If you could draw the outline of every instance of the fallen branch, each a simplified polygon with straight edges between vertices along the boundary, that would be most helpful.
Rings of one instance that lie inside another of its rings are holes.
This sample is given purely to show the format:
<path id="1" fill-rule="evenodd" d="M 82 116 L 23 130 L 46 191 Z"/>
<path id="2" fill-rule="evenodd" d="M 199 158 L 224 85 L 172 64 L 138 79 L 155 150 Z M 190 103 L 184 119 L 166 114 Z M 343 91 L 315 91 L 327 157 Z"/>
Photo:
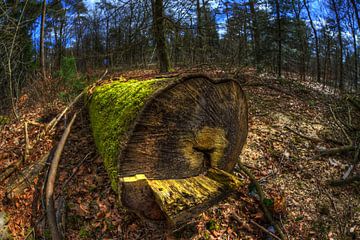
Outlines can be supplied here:
<path id="1" fill-rule="evenodd" d="M 356 166 L 360 159 L 359 157 L 360 151 L 360 144 L 356 149 L 353 161 L 352 162 L 352 163 L 344 174 L 343 173 L 342 180 L 343 180 L 347 179 L 351 173 L 355 166 Z"/>
<path id="2" fill-rule="evenodd" d="M 318 143 L 318 142 L 322 142 L 323 140 L 319 138 L 306 135 L 303 134 L 287 126 L 284 127 L 284 128 L 297 135 L 301 137 L 302 138 Z"/>
<path id="3" fill-rule="evenodd" d="M 11 165 L 7 167 L 6 168 L 6 169 L 1 172 L 0 175 L 0 183 L 4 181 L 12 175 L 12 172 L 13 174 L 16 170 L 17 169 L 16 164 L 12 165 Z"/>
<path id="4" fill-rule="evenodd" d="M 267 218 L 271 225 L 273 225 L 275 229 L 278 233 L 280 235 L 280 239 L 284 240 L 285 239 L 285 235 L 283 233 L 281 229 L 275 221 L 272 216 L 270 212 L 264 203 L 265 197 L 265 195 L 262 189 L 262 188 L 256 179 L 252 172 L 239 162 L 239 168 L 249 177 L 251 181 L 255 186 L 260 199 L 260 204 L 264 212 L 265 217 Z"/>
<path id="5" fill-rule="evenodd" d="M 342 186 L 349 184 L 350 184 L 356 181 L 360 181 L 360 175 L 356 175 L 356 176 L 351 177 L 344 180 L 333 180 L 328 183 L 332 186 L 333 186 L 337 187 Z"/>
<path id="6" fill-rule="evenodd" d="M 58 115 L 54 119 L 50 121 L 50 123 L 46 125 L 44 130 L 39 133 L 34 141 L 32 148 L 29 143 L 29 140 L 27 136 L 27 125 L 26 123 L 25 130 L 25 140 L 26 138 L 25 154 L 24 159 L 26 159 L 30 154 L 30 149 L 31 149 L 36 146 L 36 144 L 40 142 L 40 139 L 44 136 L 49 132 L 53 130 L 60 121 L 63 116 L 71 109 L 73 105 L 77 103 L 85 93 L 85 91 L 82 91 L 76 98 Z M 18 161 L 15 165 L 9 167 L 9 168 L 0 178 L 0 182 L 4 181 L 6 179 L 11 175 L 19 168 L 22 163 L 22 161 Z M 40 125 L 35 122 L 28 122 L 31 124 L 39 126 L 43 126 L 42 125 L 41 123 Z"/>
<path id="7" fill-rule="evenodd" d="M 330 142 L 341 145 L 344 145 L 344 143 L 340 141 L 333 139 L 327 137 L 323 138 L 314 137 L 303 134 L 287 126 L 284 127 L 284 128 L 297 135 L 302 138 L 312 141 L 316 143 L 323 142 Z"/>
<path id="8" fill-rule="evenodd" d="M 281 240 L 281 238 L 280 238 L 271 232 L 269 231 L 265 228 L 256 222 L 252 220 L 250 220 L 250 224 L 251 223 L 256 226 L 264 232 L 268 234 L 272 237 L 278 240 Z"/>
<path id="9" fill-rule="evenodd" d="M 34 180 L 41 172 L 45 166 L 47 161 L 50 159 L 53 151 L 51 150 L 43 155 L 40 159 L 36 161 L 31 165 L 21 172 L 20 171 L 19 176 L 14 176 L 10 178 L 6 188 L 7 196 L 10 198 L 17 196 L 22 193 L 28 187 L 32 184 Z"/>
<path id="10" fill-rule="evenodd" d="M 360 111 L 360 102 L 356 101 L 353 97 L 349 97 L 347 98 L 348 102 L 350 102 L 352 106 L 356 108 L 356 109 Z"/>
<path id="11" fill-rule="evenodd" d="M 331 106 L 329 106 L 332 116 L 337 126 L 339 127 L 346 138 L 347 140 L 349 145 L 353 145 L 353 141 L 352 140 L 345 130 L 342 126 L 342 125 L 341 121 L 339 121 L 334 112 Z"/>
<path id="12" fill-rule="evenodd" d="M 52 131 L 62 118 L 72 107 L 74 105 L 80 100 L 85 93 L 85 91 L 82 91 L 79 95 L 75 97 L 73 101 L 68 104 L 65 108 L 59 115 L 49 122 L 49 123 L 45 128 L 45 133 Z"/>
<path id="13" fill-rule="evenodd" d="M 49 226 L 51 234 L 53 240 L 58 240 L 63 239 L 58 229 L 56 220 L 56 216 L 54 202 L 54 190 L 57 171 L 61 155 L 72 126 L 76 118 L 77 114 L 75 113 L 66 129 L 65 130 L 57 147 L 50 167 L 49 176 L 46 185 L 46 213 Z"/>
<path id="14" fill-rule="evenodd" d="M 259 224 L 252 220 L 250 220 L 250 224 L 251 223 L 256 226 L 261 230 L 272 237 L 278 240 L 281 240 L 281 238 L 280 238 L 273 233 L 269 231 L 265 228 Z M 232 214 L 231 212 L 231 217 L 237 221 L 238 223 L 242 224 L 242 220 L 241 219 L 237 214 L 233 212 Z"/>
<path id="15" fill-rule="evenodd" d="M 8 166 L 5 170 L 1 172 L 0 177 L 0 182 L 2 182 L 4 181 L 12 175 L 28 157 L 29 155 L 29 149 L 30 149 L 28 133 L 27 122 L 25 122 L 24 126 L 25 144 L 24 157 L 19 159 L 16 163 L 13 164 Z"/>
<path id="16" fill-rule="evenodd" d="M 344 174 L 343 173 L 342 180 L 343 180 L 347 179 L 349 175 L 350 175 L 352 170 L 353 170 L 354 166 L 355 165 L 350 165 L 349 167 Z"/>
<path id="17" fill-rule="evenodd" d="M 263 87 L 268 88 L 275 91 L 282 93 L 285 95 L 291 96 L 292 97 L 296 97 L 293 94 L 286 91 L 282 89 L 276 87 L 272 85 L 261 83 L 249 83 L 247 84 L 243 84 L 240 86 L 245 87 Z"/>
<path id="18" fill-rule="evenodd" d="M 319 151 L 319 154 L 314 158 L 316 159 L 321 156 L 324 156 L 333 155 L 346 152 L 353 151 L 355 150 L 355 146 L 351 145 L 345 145 L 347 146 L 342 146 L 337 148 L 333 148 L 322 150 Z"/>

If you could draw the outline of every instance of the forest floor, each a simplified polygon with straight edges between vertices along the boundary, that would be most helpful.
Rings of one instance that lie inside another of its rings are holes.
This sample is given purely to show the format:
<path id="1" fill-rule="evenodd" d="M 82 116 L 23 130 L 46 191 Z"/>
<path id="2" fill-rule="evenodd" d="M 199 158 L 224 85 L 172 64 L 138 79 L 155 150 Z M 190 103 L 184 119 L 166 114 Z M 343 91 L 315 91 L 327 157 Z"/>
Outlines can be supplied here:
<path id="1" fill-rule="evenodd" d="M 242 73 L 242 79 L 249 106 L 249 135 L 241 157 L 241 162 L 253 172 L 272 201 L 271 211 L 284 229 L 285 235 L 290 239 L 360 239 L 360 185 L 355 184 L 338 187 L 329 186 L 328 180 L 340 179 L 352 159 L 351 154 L 315 157 L 321 149 L 339 146 L 325 141 L 313 141 L 301 136 L 297 133 L 318 138 L 325 136 L 339 141 L 347 142 L 340 129 L 335 123 L 329 108 L 330 104 L 339 118 L 346 118 L 346 104 L 338 104 L 343 100 L 340 96 L 328 89 L 323 89 L 309 81 L 304 81 L 288 76 L 281 80 L 265 74 L 261 75 L 250 71 Z M 187 226 L 173 233 L 163 231 L 147 225 L 135 215 L 119 209 L 116 202 L 116 195 L 111 189 L 107 175 L 93 143 L 85 109 L 74 125 L 62 156 L 56 193 L 57 206 L 65 212 L 63 221 L 67 239 L 266 239 L 266 234 L 257 227 L 253 222 L 260 224 L 271 231 L 272 226 L 268 224 L 256 198 L 256 194 L 245 175 L 236 169 L 234 173 L 245 181 L 244 187 L 225 200 L 203 213 Z M 36 161 L 58 141 L 66 123 L 62 121 L 57 131 L 47 135 L 35 144 L 36 137 L 48 121 L 63 109 L 65 104 L 58 100 L 31 102 L 31 94 L 24 94 L 19 103 L 20 119 L 1 123 L 0 128 L 0 177 L 8 166 L 15 163 L 24 156 L 25 143 L 24 122 L 30 122 L 38 124 L 29 124 L 28 131 L 30 142 L 33 146 L 27 159 L 21 164 L 20 169 Z M 2 225 L 7 222 L 8 230 L 14 239 L 33 239 L 36 233 L 36 239 L 49 238 L 49 232 L 44 225 L 44 214 L 42 201 L 43 175 L 34 180 L 22 194 L 14 196 L 8 196 L 6 187 L 12 177 L 0 184 L 0 239 Z M 153 71 L 125 72 L 126 77 L 142 76 L 146 78 L 153 75 Z M 352 174 L 360 174 L 360 166 L 353 170 Z M 224 74 L 220 71 L 213 73 L 217 76 Z M 111 77 L 117 77 L 121 74 L 115 74 Z"/>

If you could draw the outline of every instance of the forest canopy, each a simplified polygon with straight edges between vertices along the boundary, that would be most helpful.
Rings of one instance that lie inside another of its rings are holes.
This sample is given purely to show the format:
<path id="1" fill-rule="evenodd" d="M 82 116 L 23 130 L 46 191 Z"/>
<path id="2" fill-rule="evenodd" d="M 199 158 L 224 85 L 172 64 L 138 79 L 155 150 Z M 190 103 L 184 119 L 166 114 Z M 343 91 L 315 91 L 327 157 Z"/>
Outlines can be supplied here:
<path id="1" fill-rule="evenodd" d="M 23 86 L 32 79 L 39 79 L 39 73 L 44 77 L 53 77 L 72 78 L 71 74 L 85 73 L 100 68 L 120 69 L 139 68 L 147 68 L 158 64 L 164 73 L 176 67 L 208 64 L 225 68 L 254 66 L 259 71 L 269 71 L 281 76 L 283 72 L 299 74 L 303 78 L 312 77 L 317 81 L 344 90 L 354 90 L 358 88 L 358 71 L 359 2 L 352 0 L 324 0 L 320 1 L 304 0 L 253 0 L 241 1 L 204 0 L 162 1 L 110 0 L 92 1 L 24 0 L 22 1 L 1 1 L 0 6 L 0 55 L 2 62 L 0 70 L 1 103 L 17 99 Z"/>

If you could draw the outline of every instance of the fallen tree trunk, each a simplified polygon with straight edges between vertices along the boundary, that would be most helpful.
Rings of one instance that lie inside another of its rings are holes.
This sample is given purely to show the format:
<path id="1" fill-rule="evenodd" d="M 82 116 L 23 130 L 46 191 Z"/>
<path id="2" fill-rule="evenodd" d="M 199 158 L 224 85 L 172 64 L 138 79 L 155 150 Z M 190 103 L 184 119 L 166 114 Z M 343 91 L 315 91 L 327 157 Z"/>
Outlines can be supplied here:
<path id="1" fill-rule="evenodd" d="M 164 78 L 141 81 L 132 80 L 112 82 L 95 87 L 91 90 L 89 110 L 91 125 L 95 142 L 109 175 L 112 187 L 119 195 L 121 203 L 145 219 L 160 222 L 167 220 L 174 226 L 184 223 L 197 213 L 217 202 L 239 186 L 239 180 L 230 174 L 238 160 L 247 135 L 247 103 L 240 85 L 234 80 L 214 80 L 202 75 L 193 75 L 180 78 Z"/>

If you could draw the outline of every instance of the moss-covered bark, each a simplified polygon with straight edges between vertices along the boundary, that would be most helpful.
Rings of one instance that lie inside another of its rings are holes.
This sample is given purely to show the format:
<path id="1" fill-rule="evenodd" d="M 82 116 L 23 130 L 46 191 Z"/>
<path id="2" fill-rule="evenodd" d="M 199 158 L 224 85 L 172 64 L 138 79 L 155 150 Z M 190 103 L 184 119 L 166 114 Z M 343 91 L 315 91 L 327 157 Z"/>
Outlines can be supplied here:
<path id="1" fill-rule="evenodd" d="M 89 111 L 90 118 L 93 134 L 98 151 L 103 159 L 105 167 L 111 180 L 111 185 L 114 190 L 116 190 L 118 181 L 117 159 L 120 151 L 126 140 L 127 133 L 134 122 L 137 116 L 149 97 L 157 90 L 158 90 L 165 84 L 158 84 L 163 79 L 153 79 L 155 80 L 139 81 L 135 80 L 127 81 L 117 81 L 96 87 L 91 96 Z"/>

